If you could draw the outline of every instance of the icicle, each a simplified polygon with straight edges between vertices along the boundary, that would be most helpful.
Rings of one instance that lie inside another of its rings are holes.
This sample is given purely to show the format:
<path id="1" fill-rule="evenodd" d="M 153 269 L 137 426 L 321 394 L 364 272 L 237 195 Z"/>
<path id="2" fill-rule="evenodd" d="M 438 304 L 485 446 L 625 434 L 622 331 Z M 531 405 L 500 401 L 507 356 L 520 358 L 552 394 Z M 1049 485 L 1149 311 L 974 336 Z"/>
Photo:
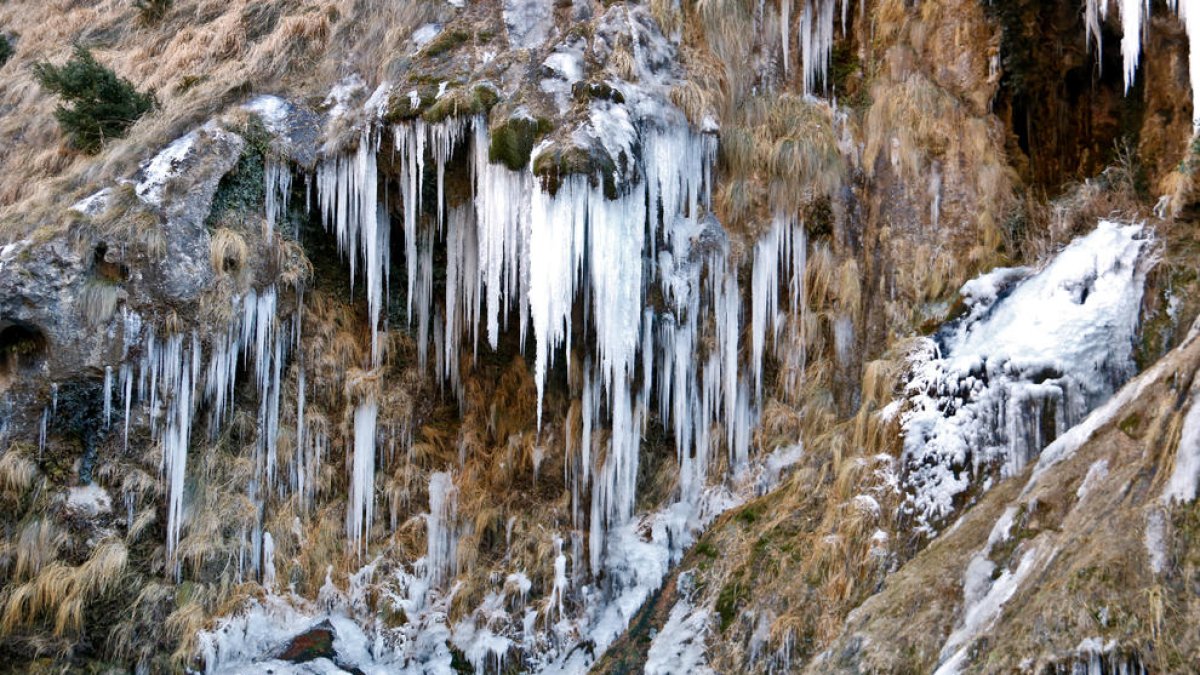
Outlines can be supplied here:
<path id="1" fill-rule="evenodd" d="M 264 234 L 268 242 L 272 240 L 275 227 L 282 217 L 286 213 L 291 190 L 292 174 L 290 164 L 284 159 L 268 154 L 265 160 L 264 175 L 265 184 L 264 186 L 266 218 L 264 224 Z"/>
<path id="2" fill-rule="evenodd" d="M 128 451 L 128 443 L 131 407 L 133 396 L 133 375 L 132 366 L 127 363 L 122 363 L 120 371 L 123 395 L 124 413 L 123 450 Z"/>
<path id="3" fill-rule="evenodd" d="M 523 225 L 527 222 L 529 203 L 523 196 L 530 193 L 532 178 L 528 172 L 513 172 L 502 165 L 490 163 L 488 154 L 490 143 L 487 133 L 487 124 L 481 117 L 474 121 L 474 166 L 476 191 L 478 271 L 476 297 L 482 299 L 486 287 L 486 314 L 488 344 L 494 349 L 498 346 L 501 316 L 506 317 L 514 299 L 520 301 L 520 264 L 522 250 L 524 240 Z"/>
<path id="4" fill-rule="evenodd" d="M 1121 46 L 1123 65 L 1124 88 L 1126 93 L 1132 88 L 1141 57 L 1143 35 L 1150 27 L 1150 4 L 1145 0 L 1117 0 L 1122 33 Z M 1167 0 L 1168 10 L 1176 12 L 1184 24 L 1189 44 L 1189 64 L 1190 80 L 1193 97 L 1193 134 L 1200 133 L 1200 5 L 1194 0 Z M 1102 44 L 1101 27 L 1107 16 L 1109 0 L 1086 0 L 1084 10 L 1085 35 L 1088 46 L 1095 44 L 1098 55 L 1098 62 L 1102 62 Z"/>
<path id="5" fill-rule="evenodd" d="M 378 335 L 385 294 L 384 276 L 389 266 L 389 228 L 386 221 L 381 222 L 380 215 L 383 210 L 378 199 L 378 181 L 376 156 L 378 144 L 378 132 L 363 130 L 357 151 L 351 156 L 339 156 L 322 161 L 317 167 L 317 194 L 325 227 L 335 232 L 340 253 L 349 259 L 352 283 L 355 278 L 356 264 L 360 256 L 366 266 L 368 304 L 372 334 L 372 363 L 378 365 L 381 355 Z"/>
<path id="6" fill-rule="evenodd" d="M 782 56 L 785 78 L 789 73 L 790 66 L 789 59 L 790 37 L 789 33 L 791 18 L 791 0 L 781 0 L 780 9 L 780 22 L 781 38 Z"/>
<path id="7" fill-rule="evenodd" d="M 540 190 L 533 191 L 530 224 L 530 256 L 528 260 L 530 279 L 529 306 L 536 341 L 535 364 L 535 378 L 538 396 L 537 419 L 540 430 L 546 372 L 552 361 L 553 351 L 570 338 L 571 315 L 575 293 L 575 285 L 583 259 L 585 228 L 588 216 L 589 195 L 592 190 L 585 177 L 571 177 L 566 180 L 554 198 Z"/>
<path id="8" fill-rule="evenodd" d="M 177 579 L 180 572 L 179 565 L 175 557 L 182 526 L 184 486 L 188 445 L 190 439 L 196 379 L 199 368 L 199 346 L 194 335 L 190 351 L 183 348 L 183 335 L 173 335 L 168 338 L 153 366 L 155 375 L 161 370 L 162 379 L 161 385 L 169 394 L 166 426 L 162 438 L 162 470 L 168 484 L 167 559 Z"/>
<path id="9" fill-rule="evenodd" d="M 444 472 L 438 472 L 431 475 L 429 487 L 429 514 L 427 518 L 427 572 L 430 585 L 434 587 L 443 587 L 448 580 L 457 573 L 456 562 L 457 535 L 455 522 L 457 517 L 457 490 L 450 475 Z"/>
<path id="10" fill-rule="evenodd" d="M 752 352 L 751 361 L 753 368 L 756 399 L 762 400 L 762 372 L 768 322 L 774 325 L 778 307 L 778 274 L 780 262 L 781 239 L 786 225 L 778 214 L 772 221 L 771 230 L 756 243 L 755 249 L 751 296 L 751 340 Z"/>
<path id="11" fill-rule="evenodd" d="M 421 188 L 423 181 L 426 134 L 424 121 L 417 120 L 411 123 L 394 127 L 395 146 L 399 156 L 400 173 L 399 178 L 404 208 L 404 231 L 407 277 L 407 319 L 411 324 L 413 316 L 413 306 L 417 276 L 418 225 L 421 208 Z"/>
<path id="12" fill-rule="evenodd" d="M 103 408 L 104 426 L 106 429 L 111 426 L 113 387 L 114 382 L 113 375 L 113 370 L 111 366 L 106 366 L 103 387 Z"/>
<path id="13" fill-rule="evenodd" d="M 350 489 L 347 501 L 347 532 L 351 547 L 360 558 L 366 551 L 373 519 L 375 458 L 376 444 L 376 425 L 379 406 L 373 396 L 356 407 L 354 418 L 354 437 L 353 460 Z"/>
<path id="14" fill-rule="evenodd" d="M 550 607 L 555 608 L 560 621 L 564 616 L 564 596 L 569 584 L 566 573 L 566 557 L 563 553 L 563 541 L 561 537 L 555 536 L 553 540 L 556 552 L 554 564 L 554 580 L 550 595 Z"/>
<path id="15" fill-rule="evenodd" d="M 39 461 L 41 460 L 46 444 L 47 438 L 48 422 L 50 415 L 50 408 L 44 408 L 40 419 L 39 428 L 39 439 L 38 443 L 39 451 Z"/>
<path id="16" fill-rule="evenodd" d="M 262 555 L 263 559 L 262 568 L 262 586 L 269 591 L 273 591 L 276 581 L 276 576 L 274 556 L 275 548 L 272 536 L 269 532 L 264 532 L 262 538 Z"/>

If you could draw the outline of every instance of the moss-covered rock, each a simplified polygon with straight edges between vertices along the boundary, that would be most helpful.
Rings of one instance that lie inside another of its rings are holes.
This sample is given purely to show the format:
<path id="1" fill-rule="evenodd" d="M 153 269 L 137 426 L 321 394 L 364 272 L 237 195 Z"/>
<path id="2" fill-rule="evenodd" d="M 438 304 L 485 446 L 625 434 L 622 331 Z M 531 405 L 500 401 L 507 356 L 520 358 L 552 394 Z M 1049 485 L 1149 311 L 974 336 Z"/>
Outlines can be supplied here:
<path id="1" fill-rule="evenodd" d="M 421 116 L 426 122 L 437 123 L 453 117 L 462 117 L 486 114 L 499 100 L 499 95 L 492 86 L 484 84 L 480 84 L 470 87 L 461 87 L 449 90 L 434 102 Z"/>
<path id="2" fill-rule="evenodd" d="M 576 101 L 583 102 L 590 100 L 606 100 L 618 104 L 622 104 L 626 101 L 621 91 L 602 81 L 594 81 L 592 82 L 576 82 L 572 87 L 573 96 Z"/>
<path id="3" fill-rule="evenodd" d="M 491 130 L 491 141 L 489 149 L 489 161 L 502 164 L 515 171 L 522 170 L 528 165 L 534 145 L 539 138 L 550 131 L 551 126 L 548 120 L 523 116 L 513 116 Z"/>
<path id="4" fill-rule="evenodd" d="M 539 154 L 534 163 L 533 172 L 541 179 L 542 185 L 551 195 L 555 195 L 565 179 L 573 175 L 586 175 L 593 186 L 602 185 L 606 198 L 615 199 L 618 195 L 616 176 L 616 164 L 604 149 L 583 147 L 576 145 L 572 145 L 564 148 L 553 148 Z"/>
<path id="5" fill-rule="evenodd" d="M 411 88 L 398 88 L 391 95 L 383 117 L 387 123 L 398 123 L 418 118 L 436 102 L 438 86 L 431 84 L 424 84 Z M 411 94 L 415 91 L 416 95 Z"/>
<path id="6" fill-rule="evenodd" d="M 444 30 L 425 45 L 420 54 L 423 58 L 435 58 L 443 55 L 457 48 L 466 42 L 471 38 L 471 34 L 464 30 L 460 29 L 451 29 L 449 30 Z"/>

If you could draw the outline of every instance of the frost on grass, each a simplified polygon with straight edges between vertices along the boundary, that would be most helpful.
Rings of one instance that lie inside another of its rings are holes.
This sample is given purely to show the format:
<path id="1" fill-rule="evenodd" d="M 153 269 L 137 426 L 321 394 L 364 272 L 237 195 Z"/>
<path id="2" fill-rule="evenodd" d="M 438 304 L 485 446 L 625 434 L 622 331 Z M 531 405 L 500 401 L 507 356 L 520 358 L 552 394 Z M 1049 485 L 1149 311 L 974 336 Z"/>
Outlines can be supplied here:
<path id="1" fill-rule="evenodd" d="M 903 509 L 916 518 L 917 530 L 931 534 L 973 484 L 986 489 L 995 475 L 1006 477 L 1018 473 L 1050 443 L 1081 421 L 1136 372 L 1132 352 L 1143 288 L 1149 237 L 1143 226 L 1102 221 L 1093 232 L 1072 242 L 1040 272 L 1024 268 L 996 270 L 967 283 L 961 290 L 967 313 L 924 342 L 911 358 L 912 375 L 906 389 L 907 409 L 901 418 L 904 431 L 904 483 L 908 496 Z"/>

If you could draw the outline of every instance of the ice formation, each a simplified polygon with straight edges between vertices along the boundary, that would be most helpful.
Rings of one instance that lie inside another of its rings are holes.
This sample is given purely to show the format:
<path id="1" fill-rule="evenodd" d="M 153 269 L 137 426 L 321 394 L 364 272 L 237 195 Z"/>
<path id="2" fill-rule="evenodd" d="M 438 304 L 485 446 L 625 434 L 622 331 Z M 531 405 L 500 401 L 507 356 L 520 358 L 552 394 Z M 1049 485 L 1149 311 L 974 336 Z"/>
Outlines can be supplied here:
<path id="1" fill-rule="evenodd" d="M 782 332 L 802 324 L 807 241 L 796 214 L 777 213 L 747 260 L 732 257 L 729 236 L 709 211 L 716 138 L 692 128 L 667 98 L 673 50 L 644 9 L 619 7 L 597 20 L 597 42 L 611 45 L 631 31 L 636 34 L 638 84 L 619 82 L 627 104 L 595 99 L 571 139 L 614 159 L 615 194 L 592 175 L 568 175 L 551 191 L 532 172 L 490 162 L 488 122 L 482 117 L 385 125 L 379 118 L 386 82 L 356 111 L 367 84 L 349 77 L 328 97 L 330 119 L 364 119 L 352 151 L 327 148 L 311 172 L 312 205 L 349 266 L 352 283 L 363 285 L 372 339 L 368 369 L 382 365 L 390 293 L 403 291 L 402 316 L 417 344 L 418 361 L 463 400 L 460 354 L 499 347 L 501 334 L 519 334 L 521 349 L 532 352 L 540 433 L 548 385 L 565 378 L 558 364 L 580 357 L 581 381 L 565 382 L 582 411 L 581 425 L 565 441 L 565 478 L 570 491 L 571 531 L 554 533 L 553 583 L 542 611 L 527 603 L 528 577 L 518 570 L 462 622 L 448 626 L 460 530 L 453 472 L 431 474 L 424 558 L 377 575 L 371 552 L 377 458 L 386 444 L 379 399 L 367 393 L 354 401 L 346 466 L 349 482 L 345 516 L 347 549 L 366 564 L 350 583 L 387 589 L 385 600 L 409 620 L 400 628 L 384 628 L 362 610 L 354 588 L 343 594 L 330 579 L 317 602 L 271 594 L 201 638 L 209 671 L 287 670 L 271 657 L 289 636 L 324 619 L 334 623 L 346 663 L 367 670 L 440 672 L 450 667 L 449 642 L 478 667 L 497 667 L 517 648 L 533 669 L 582 673 L 612 643 L 706 524 L 723 511 L 773 486 L 799 455 L 799 445 L 759 458 L 751 448 L 764 390 L 764 360 L 773 355 L 799 373 L 805 356 L 783 349 Z M 206 335 L 149 332 L 105 384 L 125 405 L 140 404 L 162 446 L 168 497 L 167 554 L 173 575 L 182 575 L 177 548 L 187 526 L 188 446 L 201 413 L 213 439 L 230 419 L 239 374 L 248 371 L 259 400 L 254 479 L 245 487 L 258 517 L 245 535 L 237 572 L 276 593 L 275 544 L 284 533 L 264 531 L 271 499 L 296 497 L 306 518 L 331 437 L 320 421 L 307 419 L 305 363 L 290 363 L 300 339 L 300 309 L 283 314 L 275 287 L 239 295 L 229 324 Z M 642 436 L 653 414 L 672 431 L 680 470 L 674 494 L 657 513 L 636 513 L 638 463 Z M 829 58 L 835 0 L 802 0 L 797 31 L 806 84 L 814 85 Z M 275 242 L 301 168 L 270 157 L 265 168 L 265 233 Z M 148 166 L 138 192 L 151 201 L 161 196 L 158 177 L 169 173 L 196 141 L 190 135 L 170 146 Z M 542 42 L 540 4 L 517 0 L 504 5 L 514 39 Z M 472 199 L 448 204 L 445 180 L 459 149 L 470 159 Z M 563 83 L 580 79 L 576 48 L 564 43 L 546 63 Z M 295 366 L 295 431 L 280 429 L 285 376 Z M 659 643 L 655 663 L 701 663 L 677 641 Z M 399 194 L 388 200 L 380 171 L 382 148 L 390 148 Z M 255 100 L 255 109 L 278 134 L 278 102 Z M 705 622 L 700 609 L 675 617 L 677 632 L 697 629 Z M 727 452 L 731 476 L 711 476 L 720 451 Z M 445 260 L 444 293 L 435 293 L 435 257 Z M 402 256 L 403 280 L 389 279 L 392 250 Z M 295 433 L 293 451 L 281 457 L 277 447 L 283 433 Z M 847 351 L 854 331 L 847 318 L 837 331 Z M 105 417 L 112 415 L 112 393 L 106 393 Z M 587 640 L 595 650 L 572 649 Z"/>
<path id="2" fill-rule="evenodd" d="M 1111 396 L 1135 371 L 1132 352 L 1142 294 L 1149 242 L 1145 227 L 1102 221 L 1093 232 L 1072 242 L 1042 270 L 998 269 L 967 283 L 961 291 L 968 312 L 922 345 L 912 358 L 912 376 L 906 388 L 908 408 L 903 414 L 905 483 L 909 495 L 905 507 L 923 531 L 934 532 L 936 522 L 953 511 L 957 497 L 998 468 L 1001 476 L 1015 475 L 1044 448 Z"/>
<path id="3" fill-rule="evenodd" d="M 1107 19 L 1110 4 L 1117 4 L 1122 34 L 1121 47 L 1123 62 L 1123 73 L 1126 93 L 1133 86 L 1142 53 L 1144 35 L 1149 31 L 1150 19 L 1150 3 L 1143 0 L 1085 0 L 1084 12 L 1086 36 L 1089 46 L 1094 43 L 1097 50 L 1101 50 L 1101 24 Z M 1167 0 L 1168 9 L 1176 13 L 1184 24 L 1189 44 L 1189 68 L 1193 101 L 1193 132 L 1200 131 L 1200 3 L 1195 0 Z"/>
<path id="4" fill-rule="evenodd" d="M 679 673 L 692 673 L 698 675 L 710 675 L 715 672 L 707 666 L 705 656 L 705 638 L 708 632 L 709 612 L 703 608 L 694 608 L 685 600 L 680 600 L 672 608 L 666 623 L 650 645 L 644 670 L 647 675 L 673 675 Z"/>
<path id="5" fill-rule="evenodd" d="M 1163 494 L 1163 501 L 1168 502 L 1172 501 L 1189 502 L 1194 500 L 1197 494 L 1197 487 L 1200 482 L 1200 406 L 1196 402 L 1196 388 L 1192 389 L 1193 400 L 1184 418 L 1175 455 L 1174 467 Z"/>

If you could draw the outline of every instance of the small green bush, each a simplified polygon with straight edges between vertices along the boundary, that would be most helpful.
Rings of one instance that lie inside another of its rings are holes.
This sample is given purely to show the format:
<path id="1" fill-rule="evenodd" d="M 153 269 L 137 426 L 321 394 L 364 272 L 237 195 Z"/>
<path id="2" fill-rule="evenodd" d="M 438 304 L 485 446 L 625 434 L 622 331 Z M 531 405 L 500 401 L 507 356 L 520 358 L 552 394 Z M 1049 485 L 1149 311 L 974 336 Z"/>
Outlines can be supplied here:
<path id="1" fill-rule="evenodd" d="M 2 67 L 11 57 L 15 51 L 6 35 L 0 34 L 0 67 Z"/>
<path id="2" fill-rule="evenodd" d="M 134 6 L 139 10 L 139 18 L 142 23 L 146 25 L 156 23 L 166 16 L 173 4 L 173 0 L 135 0 Z"/>
<path id="3" fill-rule="evenodd" d="M 143 115 L 156 105 L 153 95 L 139 92 L 132 83 L 116 75 L 113 71 L 98 63 L 85 47 L 76 46 L 72 57 L 63 67 L 41 62 L 34 65 L 35 76 L 42 87 L 62 98 L 64 102 L 56 108 L 55 116 L 74 144 L 86 152 L 96 152 L 109 139 L 120 137 Z"/>

